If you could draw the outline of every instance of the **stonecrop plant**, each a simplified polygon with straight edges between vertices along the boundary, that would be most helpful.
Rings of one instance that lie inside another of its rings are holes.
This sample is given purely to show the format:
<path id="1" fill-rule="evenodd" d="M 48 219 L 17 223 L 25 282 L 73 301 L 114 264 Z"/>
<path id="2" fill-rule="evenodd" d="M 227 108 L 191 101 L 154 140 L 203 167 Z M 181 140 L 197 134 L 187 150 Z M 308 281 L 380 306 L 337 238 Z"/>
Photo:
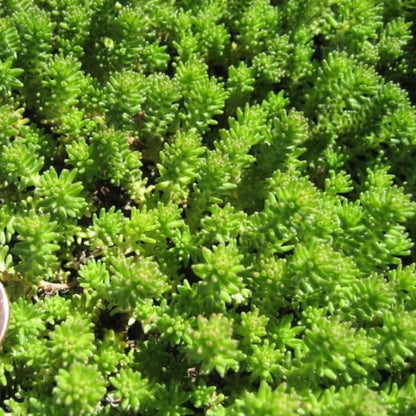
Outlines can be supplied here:
<path id="1" fill-rule="evenodd" d="M 9 331 L 0 351 L 0 415 L 23 416 L 197 415 L 220 416 L 411 416 L 416 412 L 416 1 L 407 0 L 0 0 L 0 277 L 12 302 Z"/>

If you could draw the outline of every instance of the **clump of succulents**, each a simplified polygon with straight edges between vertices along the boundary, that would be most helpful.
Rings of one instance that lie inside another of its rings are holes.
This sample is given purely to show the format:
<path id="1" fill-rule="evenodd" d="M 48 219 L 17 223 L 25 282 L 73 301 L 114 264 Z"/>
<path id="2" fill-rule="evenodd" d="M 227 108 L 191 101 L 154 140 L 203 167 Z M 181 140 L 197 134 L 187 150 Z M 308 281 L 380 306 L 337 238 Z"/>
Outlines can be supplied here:
<path id="1" fill-rule="evenodd" d="M 254 0 L 0 0 L 0 275 L 11 301 L 11 324 L 0 353 L 0 415 L 224 415 L 339 416 L 410 415 L 416 412 L 416 271 L 415 267 L 416 121 L 416 4 L 410 0 L 342 0 L 338 1 Z"/>

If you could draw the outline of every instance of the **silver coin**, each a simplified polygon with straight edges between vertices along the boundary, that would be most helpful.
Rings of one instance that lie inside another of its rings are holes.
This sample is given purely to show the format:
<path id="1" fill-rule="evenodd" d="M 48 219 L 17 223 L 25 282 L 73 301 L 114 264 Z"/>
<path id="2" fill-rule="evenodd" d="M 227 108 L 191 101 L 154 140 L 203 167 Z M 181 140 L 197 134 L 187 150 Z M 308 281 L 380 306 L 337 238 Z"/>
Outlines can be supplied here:
<path id="1" fill-rule="evenodd" d="M 7 294 L 5 289 L 3 285 L 0 283 L 0 344 L 2 343 L 5 337 L 8 328 L 10 311 L 9 302 Z"/>

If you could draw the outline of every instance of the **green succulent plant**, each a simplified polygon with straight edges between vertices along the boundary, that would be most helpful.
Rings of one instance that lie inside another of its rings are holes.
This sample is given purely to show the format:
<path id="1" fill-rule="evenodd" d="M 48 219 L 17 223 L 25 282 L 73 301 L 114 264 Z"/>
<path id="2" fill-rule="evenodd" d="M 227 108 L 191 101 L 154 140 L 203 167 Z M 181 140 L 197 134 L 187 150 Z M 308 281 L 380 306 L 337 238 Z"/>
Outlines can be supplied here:
<path id="1" fill-rule="evenodd" d="M 0 0 L 0 278 L 11 300 L 11 323 L 0 352 L 0 415 L 78 415 L 243 416 L 250 415 L 315 416 L 410 416 L 416 412 L 416 273 L 415 268 L 416 156 L 416 3 L 412 0 L 297 1 L 293 0 Z"/>

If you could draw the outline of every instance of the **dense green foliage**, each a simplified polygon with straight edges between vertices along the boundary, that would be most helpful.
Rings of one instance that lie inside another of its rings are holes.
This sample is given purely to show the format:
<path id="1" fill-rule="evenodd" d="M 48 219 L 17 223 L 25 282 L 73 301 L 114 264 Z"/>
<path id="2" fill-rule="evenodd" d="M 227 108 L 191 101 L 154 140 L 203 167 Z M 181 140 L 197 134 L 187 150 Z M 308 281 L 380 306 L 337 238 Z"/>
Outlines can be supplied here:
<path id="1" fill-rule="evenodd" d="M 0 352 L 0 415 L 86 415 L 333 416 L 408 416 L 416 413 L 416 198 L 416 108 L 416 1 L 407 0 L 0 0 L 0 272 L 12 303 L 9 332 Z"/>

